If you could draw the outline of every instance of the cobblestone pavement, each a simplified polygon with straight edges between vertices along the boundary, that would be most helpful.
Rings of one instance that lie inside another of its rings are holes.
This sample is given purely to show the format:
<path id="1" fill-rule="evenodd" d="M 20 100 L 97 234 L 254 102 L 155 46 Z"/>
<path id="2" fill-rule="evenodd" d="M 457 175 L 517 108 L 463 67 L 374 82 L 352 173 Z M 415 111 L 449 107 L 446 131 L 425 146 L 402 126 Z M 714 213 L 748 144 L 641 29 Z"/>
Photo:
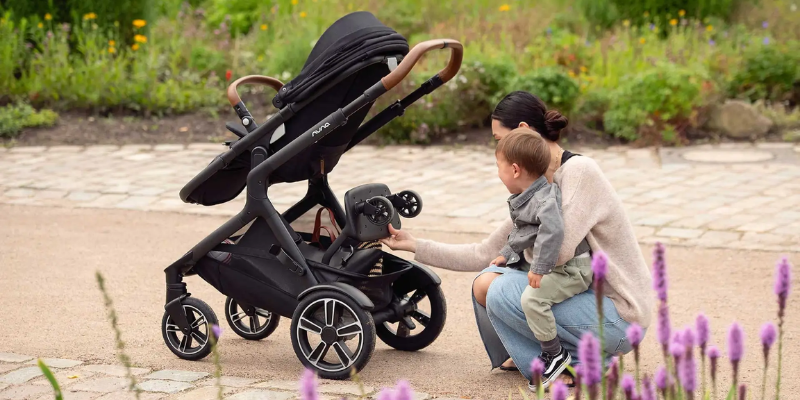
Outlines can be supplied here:
<path id="1" fill-rule="evenodd" d="M 800 147 L 789 144 L 735 144 L 667 149 L 613 147 L 605 150 L 572 149 L 597 160 L 621 197 L 642 243 L 662 242 L 677 245 L 800 252 Z M 217 144 L 145 145 L 70 147 L 19 147 L 0 150 L 0 203 L 50 206 L 116 208 L 221 215 L 232 215 L 242 209 L 242 196 L 228 203 L 213 207 L 184 204 L 178 197 L 178 190 L 225 148 Z M 329 178 L 333 189 L 341 197 L 348 188 L 371 182 L 384 182 L 395 192 L 406 189 L 417 190 L 423 197 L 424 209 L 420 217 L 404 221 L 404 226 L 416 230 L 474 233 L 490 232 L 507 216 L 506 191 L 497 178 L 493 150 L 487 147 L 384 147 L 358 146 L 344 156 Z M 276 185 L 270 189 L 270 197 L 280 211 L 303 197 L 307 187 L 302 183 Z"/>
<path id="2" fill-rule="evenodd" d="M 95 365 L 76 360 L 42 358 L 43 362 L 51 369 L 61 388 L 64 400 L 134 400 L 134 393 L 128 389 L 130 383 L 125 367 L 118 365 Z M 219 387 L 216 378 L 204 372 L 169 370 L 154 371 L 144 368 L 132 368 L 131 372 L 140 391 L 140 400 L 217 400 Z M 50 400 L 54 398 L 52 388 L 31 356 L 11 353 L 0 353 L 0 400 Z M 262 380 L 223 375 L 220 380 L 225 399 L 236 400 L 288 400 L 299 399 L 299 385 L 297 381 L 286 381 Z M 346 397 L 355 398 L 363 395 L 365 399 L 373 399 L 377 393 L 376 388 L 365 386 L 361 390 L 355 382 L 323 381 L 319 383 L 320 400 L 339 399 Z M 415 393 L 414 400 L 425 400 L 431 397 L 424 393 Z"/>

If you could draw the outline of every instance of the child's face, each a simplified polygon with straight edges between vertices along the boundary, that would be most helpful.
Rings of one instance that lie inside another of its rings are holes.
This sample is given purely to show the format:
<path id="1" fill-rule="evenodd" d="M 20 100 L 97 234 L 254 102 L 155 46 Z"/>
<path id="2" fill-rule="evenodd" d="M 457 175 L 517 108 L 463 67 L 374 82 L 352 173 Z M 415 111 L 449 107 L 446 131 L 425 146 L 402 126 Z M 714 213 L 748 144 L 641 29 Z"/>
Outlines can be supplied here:
<path id="1" fill-rule="evenodd" d="M 498 176 L 503 183 L 507 188 L 511 194 L 519 194 L 525 189 L 520 187 L 519 180 L 523 173 L 522 169 L 516 164 L 509 163 L 502 154 L 496 154 L 496 159 L 498 170 Z"/>

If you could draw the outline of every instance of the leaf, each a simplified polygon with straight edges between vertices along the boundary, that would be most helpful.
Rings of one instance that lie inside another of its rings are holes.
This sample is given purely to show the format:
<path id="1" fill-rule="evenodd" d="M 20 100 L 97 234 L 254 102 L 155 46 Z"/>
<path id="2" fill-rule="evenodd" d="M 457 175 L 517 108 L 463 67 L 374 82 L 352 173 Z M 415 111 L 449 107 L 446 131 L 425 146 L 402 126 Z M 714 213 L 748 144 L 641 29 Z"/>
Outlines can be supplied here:
<path id="1" fill-rule="evenodd" d="M 518 387 L 518 389 L 520 393 L 525 400 L 530 400 L 529 396 L 526 394 L 522 388 L 523 387 Z"/>
<path id="2" fill-rule="evenodd" d="M 50 370 L 41 359 L 37 359 L 37 363 L 39 367 L 42 371 L 44 375 L 51 385 L 54 391 L 55 400 L 63 400 L 63 396 L 59 385 L 56 379 Z"/>

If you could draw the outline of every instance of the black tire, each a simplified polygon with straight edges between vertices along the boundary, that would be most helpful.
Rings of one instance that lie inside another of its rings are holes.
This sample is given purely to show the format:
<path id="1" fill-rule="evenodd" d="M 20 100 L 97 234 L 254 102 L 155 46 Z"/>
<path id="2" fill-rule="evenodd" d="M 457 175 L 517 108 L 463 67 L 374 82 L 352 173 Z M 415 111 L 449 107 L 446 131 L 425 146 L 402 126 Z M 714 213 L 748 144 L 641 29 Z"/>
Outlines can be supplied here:
<path id="1" fill-rule="evenodd" d="M 207 356 L 212 350 L 212 341 L 209 339 L 212 333 L 211 327 L 218 324 L 217 318 L 210 306 L 201 300 L 191 297 L 187 297 L 181 302 L 186 313 L 190 324 L 193 328 L 192 333 L 188 336 L 183 334 L 172 321 L 168 313 L 165 312 L 162 319 L 162 336 L 168 348 L 179 358 L 192 361 L 201 359 Z M 195 346 L 196 342 L 202 343 Z"/>
<path id="2" fill-rule="evenodd" d="M 391 347 L 403 351 L 418 351 L 432 344 L 438 337 L 443 329 L 446 320 L 447 306 L 441 286 L 433 285 L 418 289 L 410 294 L 405 294 L 404 298 L 410 301 L 416 297 L 425 295 L 414 302 L 417 304 L 427 296 L 430 303 L 430 315 L 426 317 L 425 312 L 417 308 L 409 316 L 415 324 L 424 326 L 421 331 L 409 331 L 400 321 L 395 329 L 387 322 L 376 326 L 376 334 L 382 341 Z"/>
<path id="3" fill-rule="evenodd" d="M 374 196 L 365 201 L 380 210 L 378 215 L 367 215 L 367 219 L 373 224 L 377 226 L 386 226 L 393 220 L 395 212 L 394 206 L 392 204 L 385 196 Z"/>
<path id="4" fill-rule="evenodd" d="M 239 304 L 231 297 L 227 297 L 225 305 L 225 316 L 229 326 L 238 336 L 248 340 L 260 340 L 266 338 L 272 334 L 278 326 L 280 318 L 277 314 L 271 312 L 260 308 L 255 308 L 255 314 L 251 316 L 246 314 Z"/>
<path id="5" fill-rule="evenodd" d="M 294 350 L 303 365 L 316 371 L 321 378 L 341 380 L 350 378 L 351 368 L 357 372 L 366 366 L 374 351 L 376 340 L 375 325 L 371 314 L 365 311 L 349 297 L 336 291 L 321 290 L 310 294 L 301 301 L 293 315 L 290 333 Z M 355 346 L 347 345 L 352 339 L 356 339 Z M 317 344 L 312 344 L 311 337 L 319 339 Z"/>
<path id="6" fill-rule="evenodd" d="M 405 218 L 413 218 L 417 216 L 421 213 L 423 204 L 421 197 L 417 192 L 410 190 L 406 190 L 398 193 L 397 195 L 406 205 L 405 207 L 397 208 L 399 215 Z"/>

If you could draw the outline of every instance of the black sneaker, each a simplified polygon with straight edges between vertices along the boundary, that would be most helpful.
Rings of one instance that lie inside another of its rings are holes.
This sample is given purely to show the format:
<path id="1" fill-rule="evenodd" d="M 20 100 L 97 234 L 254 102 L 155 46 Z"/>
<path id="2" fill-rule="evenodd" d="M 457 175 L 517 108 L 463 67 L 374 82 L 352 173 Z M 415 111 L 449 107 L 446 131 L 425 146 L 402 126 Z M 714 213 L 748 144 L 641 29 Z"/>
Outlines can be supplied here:
<path id="1" fill-rule="evenodd" d="M 557 379 L 571 362 L 571 356 L 562 345 L 561 351 L 554 355 L 543 352 L 540 354 L 539 358 L 544 365 L 544 371 L 542 375 L 541 382 L 542 385 L 545 389 Z M 529 385 L 529 389 L 534 392 L 538 390 L 535 384 L 531 383 Z"/>

